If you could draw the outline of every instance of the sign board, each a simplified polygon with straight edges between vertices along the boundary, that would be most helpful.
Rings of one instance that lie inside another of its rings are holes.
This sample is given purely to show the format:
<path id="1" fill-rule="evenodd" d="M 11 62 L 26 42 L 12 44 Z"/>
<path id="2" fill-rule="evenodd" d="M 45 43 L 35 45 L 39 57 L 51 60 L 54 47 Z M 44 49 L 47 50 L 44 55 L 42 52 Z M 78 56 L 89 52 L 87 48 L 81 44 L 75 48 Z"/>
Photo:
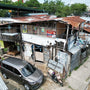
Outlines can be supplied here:
<path id="1" fill-rule="evenodd" d="M 22 31 L 23 33 L 27 33 L 27 25 L 22 25 Z"/>
<path id="2" fill-rule="evenodd" d="M 0 40 L 0 48 L 4 48 L 4 42 Z"/>
<path id="3" fill-rule="evenodd" d="M 47 37 L 56 37 L 56 31 L 53 31 L 47 30 Z"/>

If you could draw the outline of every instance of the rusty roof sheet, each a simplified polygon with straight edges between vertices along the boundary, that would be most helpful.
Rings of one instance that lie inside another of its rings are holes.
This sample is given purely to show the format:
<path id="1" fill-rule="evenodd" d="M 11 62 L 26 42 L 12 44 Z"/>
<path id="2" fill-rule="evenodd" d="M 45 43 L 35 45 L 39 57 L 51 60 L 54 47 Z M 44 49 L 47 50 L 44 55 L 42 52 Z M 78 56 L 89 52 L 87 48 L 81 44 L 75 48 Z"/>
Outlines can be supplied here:
<path id="1" fill-rule="evenodd" d="M 80 24 L 81 23 L 86 21 L 82 19 L 78 16 L 72 16 L 70 17 L 64 17 L 63 20 L 64 21 L 68 22 L 67 23 L 72 25 L 72 27 L 78 28 Z"/>
<path id="2" fill-rule="evenodd" d="M 34 15 L 26 17 L 12 18 L 14 19 L 19 21 L 17 22 L 26 23 L 30 23 L 43 21 L 47 21 L 56 19 L 56 17 L 54 16 L 42 15 Z"/>
<path id="3" fill-rule="evenodd" d="M 86 21 L 82 19 L 78 16 L 74 16 L 68 17 L 57 18 L 53 16 L 45 15 L 34 15 L 32 16 L 25 17 L 13 18 L 14 19 L 20 21 L 24 23 L 30 23 L 34 22 L 47 21 L 53 20 L 58 21 L 62 21 L 68 24 L 71 24 L 73 27 L 78 28 L 80 24 L 81 23 Z"/>
<path id="4" fill-rule="evenodd" d="M 64 17 L 58 18 L 55 16 L 50 15 L 52 16 L 49 15 L 31 15 L 33 16 L 23 17 L 11 18 L 13 21 L 13 23 L 31 23 L 36 22 L 49 21 L 53 21 L 51 20 L 56 21 L 60 21 L 67 24 L 71 24 L 72 26 L 73 27 L 78 28 L 80 24 L 81 23 L 86 21 L 82 19 L 78 16 Z"/>

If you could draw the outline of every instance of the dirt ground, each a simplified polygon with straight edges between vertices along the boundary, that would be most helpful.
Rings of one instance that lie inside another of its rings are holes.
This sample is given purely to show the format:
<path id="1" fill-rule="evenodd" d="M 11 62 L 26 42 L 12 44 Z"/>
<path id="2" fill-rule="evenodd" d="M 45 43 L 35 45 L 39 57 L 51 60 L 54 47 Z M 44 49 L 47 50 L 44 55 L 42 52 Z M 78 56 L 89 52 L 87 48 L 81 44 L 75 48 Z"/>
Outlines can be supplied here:
<path id="1" fill-rule="evenodd" d="M 36 66 L 34 67 L 36 67 L 42 71 L 44 75 L 44 79 L 45 77 L 44 82 L 38 90 L 51 90 L 55 90 L 56 87 L 60 88 L 61 86 L 50 79 L 47 75 L 47 71 L 46 67 L 47 69 L 47 64 L 42 62 L 35 62 L 35 64 L 32 60 L 28 60 L 28 62 L 32 63 L 32 64 Z M 4 79 L 1 74 L 0 72 L 0 75 L 5 82 L 7 86 L 9 89 L 10 90 L 24 90 L 24 87 L 16 82 L 10 79 Z M 20 56 L 15 56 L 18 58 L 20 58 Z M 7 58 L 7 57 L 6 56 L 6 58 Z M 52 89 L 52 88 L 53 88 L 54 89 Z"/>
<path id="2" fill-rule="evenodd" d="M 89 83 L 88 88 L 87 90 L 90 90 L 90 85 Z"/>
<path id="3" fill-rule="evenodd" d="M 0 75 L 8 88 L 8 90 L 24 90 L 24 87 L 16 82 L 10 79 L 4 79 L 0 71 Z"/>
<path id="4" fill-rule="evenodd" d="M 42 71 L 45 77 L 45 80 L 44 82 L 43 85 L 41 85 L 41 87 L 38 90 L 75 90 L 69 85 L 69 83 L 67 82 L 64 83 L 64 87 L 61 87 L 60 84 L 54 82 L 48 77 L 48 75 L 47 75 L 47 64 L 46 63 L 42 63 L 42 62 L 35 62 L 35 63 L 32 60 L 28 60 L 28 62 L 32 63 L 33 65 L 35 65 L 35 67 L 36 67 Z M 24 90 L 24 87 L 16 82 L 10 79 L 7 80 L 4 79 L 5 82 L 6 82 L 6 84 L 9 87 L 9 90 Z M 87 90 L 90 90 L 90 83 Z M 20 58 L 20 56 L 16 56 L 17 58 Z M 0 76 L 3 76 L 0 74 Z M 81 90 L 80 88 L 79 90 Z M 82 69 L 83 69 L 83 68 Z M 75 89 L 76 90 L 76 89 Z"/>
<path id="5" fill-rule="evenodd" d="M 57 88 L 58 88 L 62 87 L 60 85 L 52 81 L 50 78 L 46 77 L 45 76 L 45 81 L 44 82 L 38 90 L 55 90 L 57 86 Z M 23 86 L 24 85 L 21 85 L 18 83 L 10 79 L 4 79 L 1 73 L 0 74 L 0 75 L 4 81 L 6 85 L 8 88 L 8 90 L 25 90 Z"/>

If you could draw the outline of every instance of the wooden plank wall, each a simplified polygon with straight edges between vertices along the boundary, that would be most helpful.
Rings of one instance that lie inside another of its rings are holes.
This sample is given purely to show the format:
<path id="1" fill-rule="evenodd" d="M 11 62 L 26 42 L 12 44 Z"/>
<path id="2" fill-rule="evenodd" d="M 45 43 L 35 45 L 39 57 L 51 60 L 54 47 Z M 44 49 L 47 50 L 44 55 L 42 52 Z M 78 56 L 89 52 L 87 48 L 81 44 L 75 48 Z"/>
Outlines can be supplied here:
<path id="1" fill-rule="evenodd" d="M 56 37 L 59 38 L 60 38 L 60 35 L 64 33 L 66 29 L 66 25 L 62 23 L 57 22 L 56 29 Z"/>

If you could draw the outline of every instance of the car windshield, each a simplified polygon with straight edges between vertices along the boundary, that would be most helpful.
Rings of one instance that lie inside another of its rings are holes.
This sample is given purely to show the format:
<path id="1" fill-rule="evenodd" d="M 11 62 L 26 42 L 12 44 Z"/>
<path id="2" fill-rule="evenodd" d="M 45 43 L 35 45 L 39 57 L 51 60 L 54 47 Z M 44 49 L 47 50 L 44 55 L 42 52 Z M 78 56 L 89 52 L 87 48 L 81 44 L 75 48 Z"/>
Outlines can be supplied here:
<path id="1" fill-rule="evenodd" d="M 26 77 L 27 77 L 35 72 L 36 68 L 30 64 L 28 64 L 21 69 L 21 73 Z"/>

